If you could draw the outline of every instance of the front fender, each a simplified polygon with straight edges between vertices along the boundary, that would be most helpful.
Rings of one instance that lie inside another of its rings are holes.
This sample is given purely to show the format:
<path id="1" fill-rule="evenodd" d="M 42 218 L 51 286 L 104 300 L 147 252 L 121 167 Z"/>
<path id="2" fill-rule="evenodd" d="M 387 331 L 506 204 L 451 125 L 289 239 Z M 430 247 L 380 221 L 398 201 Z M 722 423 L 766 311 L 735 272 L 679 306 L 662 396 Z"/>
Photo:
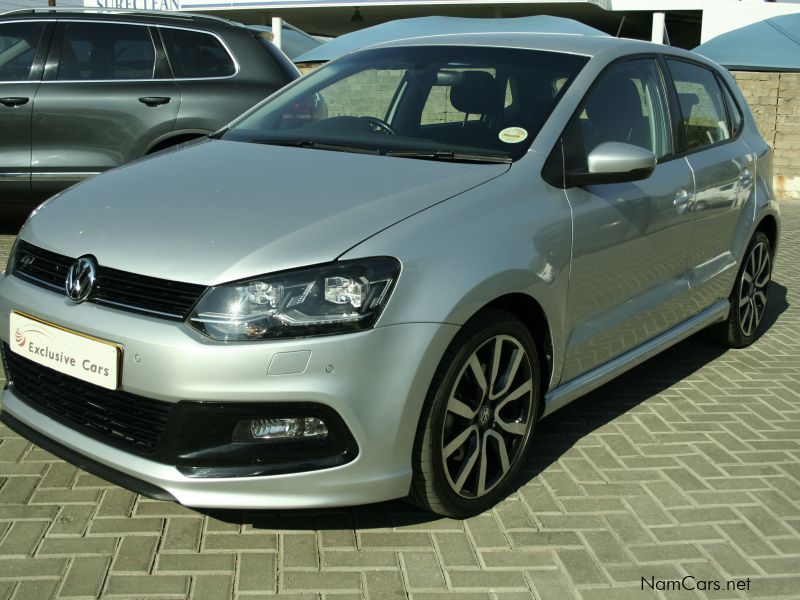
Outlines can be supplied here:
<path id="1" fill-rule="evenodd" d="M 402 272 L 394 293 L 376 326 L 421 322 L 447 323 L 461 326 L 485 306 L 498 298 L 511 293 L 524 294 L 535 300 L 541 307 L 548 322 L 553 350 L 553 367 L 551 385 L 559 381 L 564 344 L 564 328 L 572 238 L 570 210 L 562 191 L 535 180 L 539 169 L 515 168 L 503 175 L 402 221 L 363 242 L 343 255 L 341 260 L 386 254 L 397 257 L 402 262 Z"/>

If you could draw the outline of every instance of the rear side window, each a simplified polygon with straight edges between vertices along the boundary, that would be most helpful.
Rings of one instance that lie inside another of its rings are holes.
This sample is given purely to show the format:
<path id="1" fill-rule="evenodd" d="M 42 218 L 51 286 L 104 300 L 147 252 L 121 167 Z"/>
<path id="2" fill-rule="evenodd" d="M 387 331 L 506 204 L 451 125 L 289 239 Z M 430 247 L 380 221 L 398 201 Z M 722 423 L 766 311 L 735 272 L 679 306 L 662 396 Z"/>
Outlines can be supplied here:
<path id="1" fill-rule="evenodd" d="M 0 81 L 25 81 L 29 78 L 35 55 L 45 27 L 45 23 L 39 22 L 18 22 L 0 25 Z"/>
<path id="2" fill-rule="evenodd" d="M 728 121 L 723 95 L 716 77 L 712 71 L 700 66 L 681 61 L 667 60 L 674 81 L 681 112 L 681 119 L 686 138 L 687 150 L 695 150 L 722 142 L 732 137 L 730 125 Z"/>
<path id="3" fill-rule="evenodd" d="M 220 41 L 211 34 L 195 31 L 167 28 L 161 30 L 175 78 L 210 78 L 231 76 L 235 74 L 236 68 L 232 58 Z"/>
<path id="4" fill-rule="evenodd" d="M 149 28 L 144 26 L 106 23 L 65 23 L 63 29 L 58 74 L 58 80 L 115 80 L 150 79 L 154 78 L 155 60 L 155 51 Z"/>

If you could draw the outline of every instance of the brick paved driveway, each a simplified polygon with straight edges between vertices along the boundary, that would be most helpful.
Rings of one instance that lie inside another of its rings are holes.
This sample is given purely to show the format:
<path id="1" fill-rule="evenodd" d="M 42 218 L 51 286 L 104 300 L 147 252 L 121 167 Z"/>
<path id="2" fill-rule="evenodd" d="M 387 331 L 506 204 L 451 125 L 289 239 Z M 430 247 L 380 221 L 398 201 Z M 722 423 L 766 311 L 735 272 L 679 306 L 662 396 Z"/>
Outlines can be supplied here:
<path id="1" fill-rule="evenodd" d="M 176 505 L 144 499 L 73 468 L 0 427 L 0 598 L 98 597 L 221 598 L 285 594 L 295 598 L 442 598 L 448 593 L 465 598 L 618 600 L 652 598 L 800 598 L 800 203 L 783 204 L 785 230 L 771 295 L 771 328 L 757 344 L 747 350 L 723 352 L 700 339 L 689 340 L 542 422 L 518 491 L 490 512 L 468 521 L 436 520 L 400 502 L 360 508 L 310 512 L 202 513 Z M 642 576 L 654 583 L 687 575 L 701 580 L 740 580 L 748 592 L 642 591 Z M 0 255 L 8 251 L 8 238 L 0 238 Z"/>

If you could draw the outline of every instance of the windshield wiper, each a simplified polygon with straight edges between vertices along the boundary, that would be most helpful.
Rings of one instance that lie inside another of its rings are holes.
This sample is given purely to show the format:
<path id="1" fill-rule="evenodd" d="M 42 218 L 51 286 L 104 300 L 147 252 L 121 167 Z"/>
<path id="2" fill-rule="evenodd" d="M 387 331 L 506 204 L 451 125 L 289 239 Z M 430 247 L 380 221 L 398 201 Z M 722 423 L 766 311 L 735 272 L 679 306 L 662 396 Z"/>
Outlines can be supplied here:
<path id="1" fill-rule="evenodd" d="M 380 152 L 376 149 L 370 149 L 357 146 L 353 146 L 341 144 L 334 144 L 305 139 L 252 139 L 251 143 L 270 145 L 305 148 L 367 154 L 377 155 Z"/>
<path id="2" fill-rule="evenodd" d="M 491 163 L 501 163 L 505 164 L 513 162 L 510 157 L 504 156 L 477 154 L 448 151 L 428 151 L 424 150 L 416 151 L 389 151 L 385 152 L 386 156 L 409 158 L 458 162 Z"/>

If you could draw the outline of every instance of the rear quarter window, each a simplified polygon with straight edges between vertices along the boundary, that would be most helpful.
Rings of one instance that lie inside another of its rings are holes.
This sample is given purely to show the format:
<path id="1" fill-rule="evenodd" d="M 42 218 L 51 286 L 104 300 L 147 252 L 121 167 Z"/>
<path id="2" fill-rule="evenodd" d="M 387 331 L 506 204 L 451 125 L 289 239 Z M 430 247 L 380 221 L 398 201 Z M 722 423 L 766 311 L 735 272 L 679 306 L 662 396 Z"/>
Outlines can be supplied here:
<path id="1" fill-rule="evenodd" d="M 161 31 L 175 78 L 215 78 L 233 76 L 236 71 L 236 66 L 230 54 L 217 37 L 211 34 L 197 31 L 168 28 L 164 27 Z"/>

